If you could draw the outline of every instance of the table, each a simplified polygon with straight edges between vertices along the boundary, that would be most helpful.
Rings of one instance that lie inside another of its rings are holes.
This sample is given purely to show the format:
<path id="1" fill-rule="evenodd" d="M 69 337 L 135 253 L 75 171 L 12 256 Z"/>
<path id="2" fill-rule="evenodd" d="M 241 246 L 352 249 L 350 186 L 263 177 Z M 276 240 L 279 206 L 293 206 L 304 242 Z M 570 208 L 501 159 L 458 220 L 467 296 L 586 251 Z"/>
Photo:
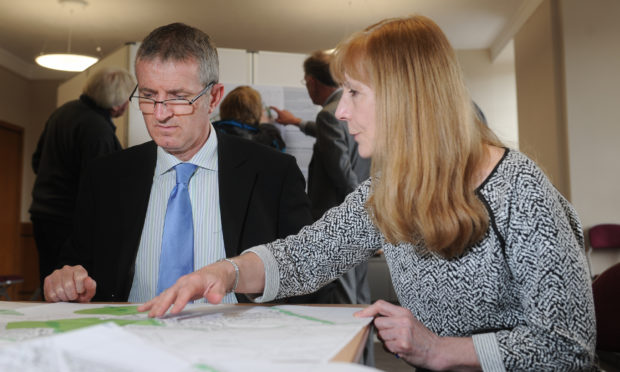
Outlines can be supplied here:
<path id="1" fill-rule="evenodd" d="M 368 325 L 361 330 L 360 330 L 352 340 L 337 354 L 330 361 L 339 362 L 350 362 L 354 363 L 359 361 L 361 357 L 365 347 L 367 340 L 369 336 L 370 330 L 371 325 Z"/>
<path id="2" fill-rule="evenodd" d="M 104 303 L 82 304 L 63 303 L 49 304 L 38 302 L 0 302 L 0 340 L 7 348 L 6 340 L 16 337 L 22 329 L 41 328 L 44 333 L 60 332 L 57 337 L 36 338 L 19 344 L 20 350 L 32 343 L 72 339 L 72 347 L 97 341 L 97 345 L 113 345 L 101 353 L 113 354 L 131 349 L 132 345 L 138 350 L 148 350 L 149 355 L 161 354 L 164 359 L 169 355 L 168 362 L 178 361 L 194 366 L 202 364 L 225 366 L 228 361 L 235 363 L 296 363 L 357 362 L 361 356 L 369 334 L 370 320 L 351 317 L 359 306 L 341 306 L 260 305 L 246 304 L 213 306 L 204 304 L 193 304 L 179 316 L 150 319 L 136 312 L 134 304 L 108 304 Z M 76 355 L 75 349 L 61 349 L 63 355 Z M 6 366 L 2 364 L 2 348 L 0 348 L 0 369 Z M 130 357 L 122 362 L 132 363 L 135 357 Z M 65 331 L 90 325 L 73 332 Z M 41 344 L 35 350 L 42 350 Z M 147 345 L 141 345 L 148 339 Z"/>

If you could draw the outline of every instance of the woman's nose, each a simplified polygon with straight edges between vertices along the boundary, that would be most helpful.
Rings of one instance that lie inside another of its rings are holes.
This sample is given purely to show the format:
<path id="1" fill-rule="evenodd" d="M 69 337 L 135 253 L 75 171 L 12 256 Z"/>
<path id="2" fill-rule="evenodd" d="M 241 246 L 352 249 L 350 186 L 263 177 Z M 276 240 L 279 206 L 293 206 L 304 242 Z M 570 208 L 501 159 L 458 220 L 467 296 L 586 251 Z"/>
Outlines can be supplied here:
<path id="1" fill-rule="evenodd" d="M 336 118 L 340 120 L 348 121 L 350 117 L 348 110 L 346 106 L 346 103 L 341 99 L 337 107 L 335 114 Z"/>

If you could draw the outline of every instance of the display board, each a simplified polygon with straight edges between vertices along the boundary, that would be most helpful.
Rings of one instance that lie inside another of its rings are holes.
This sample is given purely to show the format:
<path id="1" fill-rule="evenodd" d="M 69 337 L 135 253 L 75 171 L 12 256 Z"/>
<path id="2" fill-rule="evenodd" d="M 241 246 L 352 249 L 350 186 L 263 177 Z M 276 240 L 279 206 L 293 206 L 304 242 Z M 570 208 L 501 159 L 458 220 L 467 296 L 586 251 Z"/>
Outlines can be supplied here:
<path id="1" fill-rule="evenodd" d="M 305 87 L 287 87 L 271 85 L 249 85 L 260 93 L 264 107 L 274 106 L 280 109 L 285 109 L 290 111 L 303 120 L 309 120 L 313 121 L 320 110 L 320 106 L 314 105 L 309 97 Z M 304 134 L 296 125 L 281 125 L 271 121 L 279 129 L 286 146 L 285 152 L 295 157 L 300 168 L 307 182 L 309 163 L 311 159 L 315 138 Z M 249 84 L 224 84 L 225 95 L 240 85 L 247 85 Z M 211 117 L 212 121 L 220 120 L 218 107 L 213 113 Z"/>

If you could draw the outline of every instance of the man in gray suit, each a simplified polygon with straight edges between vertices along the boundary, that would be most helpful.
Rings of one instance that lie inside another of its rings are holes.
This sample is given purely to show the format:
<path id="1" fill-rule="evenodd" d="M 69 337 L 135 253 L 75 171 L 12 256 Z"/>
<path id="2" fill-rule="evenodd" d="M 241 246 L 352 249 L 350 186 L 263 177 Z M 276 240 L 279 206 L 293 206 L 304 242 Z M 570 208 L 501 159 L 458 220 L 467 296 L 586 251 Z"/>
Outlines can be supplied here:
<path id="1" fill-rule="evenodd" d="M 332 77 L 329 70 L 330 55 L 318 50 L 304 61 L 305 83 L 308 93 L 314 104 L 323 106 L 314 123 L 303 121 L 288 111 L 271 107 L 277 114 L 276 123 L 297 125 L 306 134 L 316 137 L 312 158 L 309 166 L 308 185 L 308 194 L 311 201 L 311 209 L 314 220 L 318 219 L 329 209 L 340 204 L 348 194 L 369 177 L 370 159 L 361 158 L 357 150 L 358 146 L 353 137 L 349 133 L 347 123 L 336 118 L 335 113 L 342 91 Z M 354 304 L 370 302 L 370 292 L 367 279 L 367 263 L 360 265 L 312 295 L 300 297 L 300 301 L 323 303 L 350 303 Z"/>

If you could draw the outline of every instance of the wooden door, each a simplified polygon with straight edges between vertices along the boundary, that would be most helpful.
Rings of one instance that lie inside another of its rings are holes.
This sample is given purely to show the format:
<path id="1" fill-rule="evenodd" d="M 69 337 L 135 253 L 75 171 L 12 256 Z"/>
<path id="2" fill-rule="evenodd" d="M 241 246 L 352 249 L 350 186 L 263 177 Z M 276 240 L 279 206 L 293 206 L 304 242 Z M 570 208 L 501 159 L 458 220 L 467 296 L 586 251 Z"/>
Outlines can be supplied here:
<path id="1" fill-rule="evenodd" d="M 20 274 L 21 270 L 20 241 L 20 216 L 23 142 L 23 128 L 0 121 L 0 156 L 2 166 L 0 172 L 0 275 L 7 275 Z"/>

